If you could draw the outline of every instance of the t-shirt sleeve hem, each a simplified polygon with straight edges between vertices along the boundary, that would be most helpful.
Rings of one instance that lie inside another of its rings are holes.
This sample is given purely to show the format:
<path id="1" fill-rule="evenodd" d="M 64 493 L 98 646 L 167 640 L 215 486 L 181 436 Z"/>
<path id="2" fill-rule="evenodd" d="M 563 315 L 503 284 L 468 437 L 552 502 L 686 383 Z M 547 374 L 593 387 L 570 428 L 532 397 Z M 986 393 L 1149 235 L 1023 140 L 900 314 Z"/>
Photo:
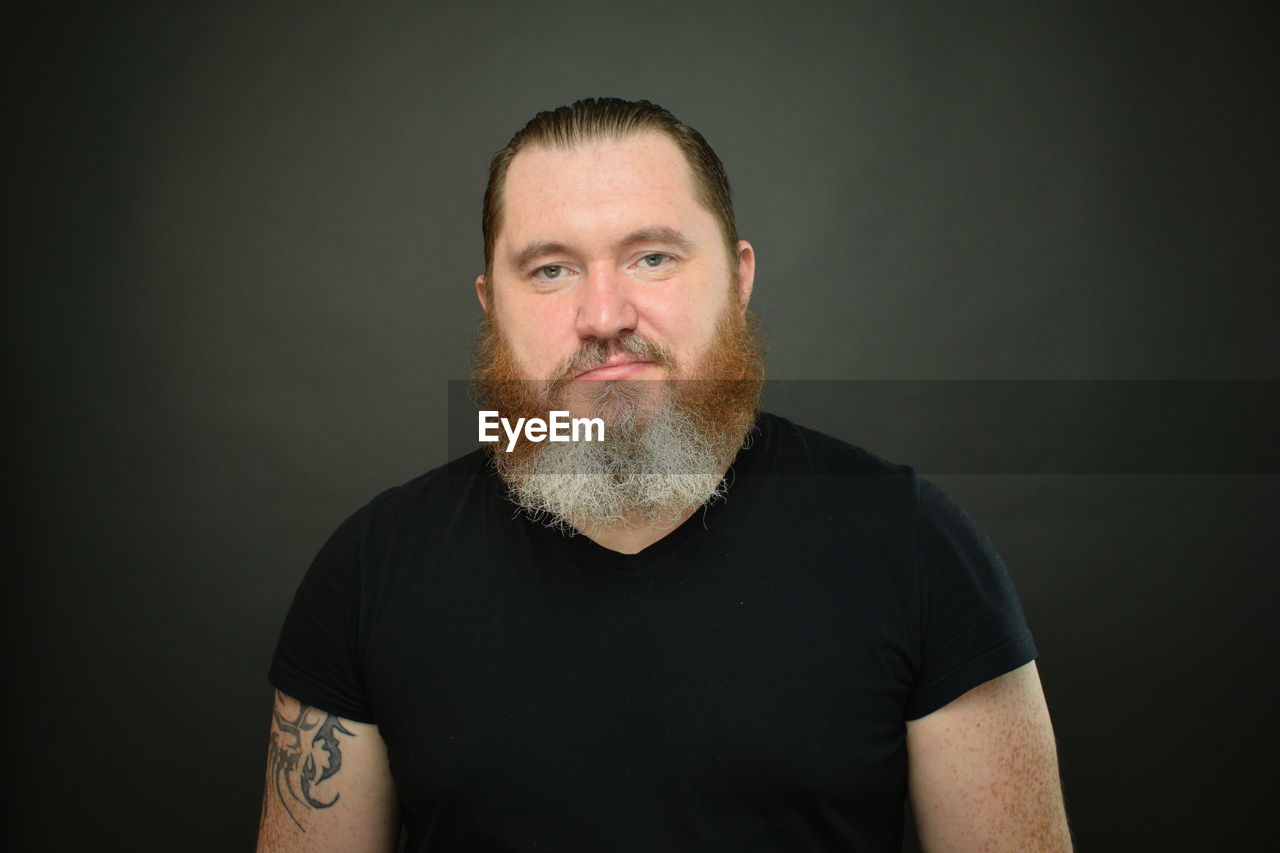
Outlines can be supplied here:
<path id="1" fill-rule="evenodd" d="M 268 671 L 268 682 L 280 691 L 304 704 L 355 722 L 369 724 L 377 724 L 369 709 L 355 706 L 334 697 L 326 691 L 308 680 L 287 671 L 273 664 Z"/>
<path id="2" fill-rule="evenodd" d="M 905 719 L 909 721 L 921 718 L 937 710 L 977 686 L 1020 667 L 1036 659 L 1039 655 L 1031 633 L 1028 629 L 943 674 L 917 692 L 911 699 L 906 708 Z"/>

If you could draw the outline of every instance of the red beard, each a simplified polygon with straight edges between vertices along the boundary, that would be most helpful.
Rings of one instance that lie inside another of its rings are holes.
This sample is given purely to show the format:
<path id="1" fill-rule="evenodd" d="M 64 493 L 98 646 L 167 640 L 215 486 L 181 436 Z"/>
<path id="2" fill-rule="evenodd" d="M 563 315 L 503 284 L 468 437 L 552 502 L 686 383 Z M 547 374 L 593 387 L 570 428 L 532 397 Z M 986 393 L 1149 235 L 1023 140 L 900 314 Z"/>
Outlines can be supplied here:
<path id="1" fill-rule="evenodd" d="M 569 408 L 563 401 L 566 394 L 581 390 L 582 396 L 597 407 L 590 415 L 605 418 L 605 442 L 615 442 L 625 471 L 619 471 L 616 457 L 607 476 L 618 486 L 638 475 L 652 473 L 655 461 L 629 449 L 646 427 L 646 418 L 621 415 L 638 411 L 637 400 L 656 393 L 659 407 L 675 407 L 697 436 L 699 466 L 709 466 L 718 480 L 742 446 L 757 416 L 765 369 L 759 325 L 753 315 L 729 309 L 719 322 L 711 345 L 699 364 L 686 373 L 666 349 L 633 334 L 609 341 L 588 341 L 546 380 L 533 380 L 523 375 L 500 332 L 487 315 L 481 322 L 471 374 L 471 388 L 479 404 L 514 423 L 516 418 L 546 418 L 550 410 Z M 520 440 L 511 452 L 495 444 L 488 447 L 495 468 L 515 494 L 528 487 L 529 477 L 558 445 Z M 665 368 L 670 379 L 654 381 L 571 382 L 580 372 L 605 363 L 612 351 L 631 354 Z M 671 514 L 670 506 L 660 514 Z"/>

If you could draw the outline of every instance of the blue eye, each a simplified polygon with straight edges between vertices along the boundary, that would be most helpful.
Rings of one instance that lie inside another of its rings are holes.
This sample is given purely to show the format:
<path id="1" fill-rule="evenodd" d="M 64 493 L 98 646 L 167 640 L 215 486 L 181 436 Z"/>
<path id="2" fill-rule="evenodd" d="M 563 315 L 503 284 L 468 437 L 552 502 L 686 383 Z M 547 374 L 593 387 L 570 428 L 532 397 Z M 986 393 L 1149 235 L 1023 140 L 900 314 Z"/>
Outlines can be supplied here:
<path id="1" fill-rule="evenodd" d="M 651 268 L 655 268 L 660 265 L 670 257 L 659 253 L 651 253 L 641 258 L 641 263 L 645 266 Z"/>

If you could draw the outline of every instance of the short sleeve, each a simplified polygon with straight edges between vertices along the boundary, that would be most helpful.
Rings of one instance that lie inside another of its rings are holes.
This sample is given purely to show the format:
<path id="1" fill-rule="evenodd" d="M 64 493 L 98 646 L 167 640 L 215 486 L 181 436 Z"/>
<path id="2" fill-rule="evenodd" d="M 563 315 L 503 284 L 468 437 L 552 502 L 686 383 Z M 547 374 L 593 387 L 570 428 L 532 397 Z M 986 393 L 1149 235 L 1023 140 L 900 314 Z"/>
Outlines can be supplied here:
<path id="1" fill-rule="evenodd" d="M 268 679 L 276 688 L 306 704 L 357 722 L 374 723 L 365 692 L 358 651 L 360 628 L 361 594 L 360 555 L 365 513 L 361 511 L 350 517 L 333 533 L 315 558 L 299 586 L 285 620 L 269 670 Z"/>
<path id="2" fill-rule="evenodd" d="M 973 688 L 1036 659 L 1037 652 L 1017 594 L 1006 567 L 990 540 L 964 511 L 938 486 L 917 474 L 915 478 L 915 557 L 920 599 L 920 640 L 919 671 L 906 707 L 906 720 L 916 719 L 933 712 Z"/>

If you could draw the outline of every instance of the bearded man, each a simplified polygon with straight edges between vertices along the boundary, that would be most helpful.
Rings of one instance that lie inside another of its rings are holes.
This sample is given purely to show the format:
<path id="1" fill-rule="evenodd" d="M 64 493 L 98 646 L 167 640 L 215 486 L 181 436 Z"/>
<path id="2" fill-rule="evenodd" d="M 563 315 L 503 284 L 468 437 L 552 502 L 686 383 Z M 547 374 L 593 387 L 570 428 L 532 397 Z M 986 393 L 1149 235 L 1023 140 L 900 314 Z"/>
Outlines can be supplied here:
<path id="1" fill-rule="evenodd" d="M 756 273 L 754 249 L 736 234 L 728 182 L 718 158 L 698 133 L 650 102 L 589 99 L 535 116 L 493 160 L 484 208 L 485 268 L 475 287 L 485 314 L 471 379 L 479 403 L 513 421 L 559 410 L 604 421 L 604 441 L 496 443 L 376 497 L 335 531 L 309 570 L 290 609 L 269 675 L 276 693 L 259 850 L 389 851 L 404 828 L 411 851 L 900 850 L 908 796 L 925 850 L 1070 850 L 1053 735 L 1035 664 L 1036 651 L 1008 573 L 987 539 L 946 495 L 911 469 L 757 410 L 764 369 L 756 325 L 747 309 Z"/>

